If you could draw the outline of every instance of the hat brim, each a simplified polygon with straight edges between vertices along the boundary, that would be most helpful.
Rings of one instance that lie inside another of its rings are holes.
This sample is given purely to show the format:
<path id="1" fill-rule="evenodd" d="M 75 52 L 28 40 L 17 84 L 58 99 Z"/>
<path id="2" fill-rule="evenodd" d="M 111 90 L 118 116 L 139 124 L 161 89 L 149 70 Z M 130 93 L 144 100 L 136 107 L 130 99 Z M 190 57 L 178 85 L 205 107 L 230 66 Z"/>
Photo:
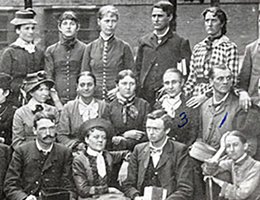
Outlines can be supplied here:
<path id="1" fill-rule="evenodd" d="M 54 81 L 50 79 L 46 79 L 44 80 L 43 80 L 33 84 L 30 85 L 32 86 L 28 86 L 26 87 L 25 85 L 24 89 L 26 93 L 29 93 L 30 92 L 35 88 L 41 84 L 44 84 L 42 83 L 49 85 L 51 89 L 53 87 L 55 83 L 54 82 Z"/>
<path id="2" fill-rule="evenodd" d="M 10 21 L 10 23 L 16 26 L 17 25 L 32 24 L 37 24 L 37 22 L 33 19 L 24 19 L 14 18 L 14 19 Z"/>

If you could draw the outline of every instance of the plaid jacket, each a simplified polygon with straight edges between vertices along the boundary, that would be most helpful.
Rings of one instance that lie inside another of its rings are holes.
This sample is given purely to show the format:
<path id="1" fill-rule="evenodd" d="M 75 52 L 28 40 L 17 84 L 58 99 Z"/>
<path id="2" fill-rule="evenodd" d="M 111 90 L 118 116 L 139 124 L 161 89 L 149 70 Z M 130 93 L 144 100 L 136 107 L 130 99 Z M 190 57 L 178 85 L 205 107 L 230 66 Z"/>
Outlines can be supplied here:
<path id="1" fill-rule="evenodd" d="M 190 66 L 190 73 L 187 81 L 183 89 L 186 95 L 193 95 L 195 96 L 200 94 L 204 94 L 207 92 L 213 90 L 209 83 L 209 79 L 208 75 L 209 71 L 213 66 L 222 64 L 226 64 L 232 72 L 233 76 L 233 86 L 236 86 L 237 82 L 239 64 L 237 47 L 234 43 L 229 40 L 229 38 L 224 35 L 220 39 L 213 42 L 212 49 L 212 54 L 209 61 L 204 64 L 205 57 L 207 52 L 206 45 L 206 39 L 205 39 L 199 43 L 194 47 L 191 59 Z"/>

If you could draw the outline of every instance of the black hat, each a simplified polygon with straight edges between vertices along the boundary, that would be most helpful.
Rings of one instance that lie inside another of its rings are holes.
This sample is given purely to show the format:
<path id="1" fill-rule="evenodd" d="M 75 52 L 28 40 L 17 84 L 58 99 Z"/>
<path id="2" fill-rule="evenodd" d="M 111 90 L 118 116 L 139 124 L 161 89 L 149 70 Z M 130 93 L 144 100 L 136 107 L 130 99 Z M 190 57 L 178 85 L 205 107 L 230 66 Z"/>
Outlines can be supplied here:
<path id="1" fill-rule="evenodd" d="M 48 85 L 49 85 L 50 88 L 54 86 L 54 81 L 46 78 L 46 72 L 44 71 L 38 71 L 38 72 L 27 74 L 27 75 L 23 83 L 23 90 L 27 93 L 28 93 L 36 87 L 41 84 L 44 83 Z"/>
<path id="2" fill-rule="evenodd" d="M 104 129 L 108 137 L 112 131 L 112 125 L 109 121 L 102 118 L 94 118 L 96 119 L 91 119 L 86 121 L 80 126 L 79 131 L 81 139 L 84 140 L 85 137 L 88 131 L 93 128 L 97 128 L 99 127 Z"/>
<path id="3" fill-rule="evenodd" d="M 0 73 L 0 88 L 5 89 L 11 89 L 11 87 L 12 77 L 8 74 L 4 73 Z"/>
<path id="4" fill-rule="evenodd" d="M 31 9 L 25 9 L 27 10 L 22 10 L 18 11 L 15 13 L 15 17 L 10 23 L 16 26 L 18 25 L 31 24 L 36 24 L 38 23 L 34 20 L 34 16 L 37 14 Z"/>

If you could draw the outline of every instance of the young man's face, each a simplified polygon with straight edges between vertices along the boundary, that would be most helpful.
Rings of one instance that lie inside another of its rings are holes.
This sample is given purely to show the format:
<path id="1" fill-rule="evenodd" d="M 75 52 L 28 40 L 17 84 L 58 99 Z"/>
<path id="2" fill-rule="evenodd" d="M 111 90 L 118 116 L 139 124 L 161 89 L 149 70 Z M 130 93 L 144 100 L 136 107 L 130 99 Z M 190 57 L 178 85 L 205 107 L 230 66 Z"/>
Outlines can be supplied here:
<path id="1" fill-rule="evenodd" d="M 214 91 L 218 93 L 224 94 L 228 93 L 231 89 L 232 83 L 232 75 L 230 71 L 231 70 L 225 69 L 217 69 L 217 67 L 214 71 L 213 79 L 210 79 L 211 84 L 212 83 Z"/>
<path id="2" fill-rule="evenodd" d="M 164 88 L 166 92 L 170 97 L 174 97 L 178 95 L 181 91 L 183 84 L 183 82 L 177 73 L 171 72 L 167 72 L 169 73 L 165 73 L 163 77 L 163 82 Z"/>
<path id="3" fill-rule="evenodd" d="M 21 25 L 19 29 L 16 29 L 16 33 L 19 35 L 19 39 L 20 38 L 26 42 L 30 43 L 31 42 L 33 41 L 35 32 L 35 24 L 23 24 L 25 25 Z"/>
<path id="4" fill-rule="evenodd" d="M 68 19 L 66 19 L 61 22 L 61 23 L 58 27 L 59 30 L 64 37 L 65 35 L 65 39 L 66 38 L 76 37 L 75 36 L 79 28 L 78 26 L 79 26 L 74 20 Z"/>
<path id="5" fill-rule="evenodd" d="M 91 129 L 88 137 L 85 137 L 85 141 L 89 148 L 90 148 L 95 151 L 97 151 L 99 152 L 104 150 L 105 149 L 106 141 L 107 141 L 106 136 L 106 132 L 102 130 L 96 129 L 94 128 L 92 131 Z"/>
<path id="6" fill-rule="evenodd" d="M 34 128 L 34 132 L 37 136 L 37 139 L 40 144 L 50 145 L 55 141 L 56 135 L 56 128 L 55 123 L 48 119 L 47 119 L 44 118 L 37 121 L 37 126 L 38 127 Z"/>
<path id="7" fill-rule="evenodd" d="M 247 147 L 247 144 L 243 144 L 239 138 L 240 137 L 234 136 L 227 136 L 226 139 L 226 151 L 228 155 L 231 159 L 236 160 L 240 158 L 245 152 Z"/>
<path id="8" fill-rule="evenodd" d="M 223 25 L 220 20 L 217 16 L 213 16 L 215 15 L 211 12 L 207 12 L 204 19 L 204 23 L 206 32 L 209 36 L 215 37 L 221 35 L 221 33 Z"/>
<path id="9" fill-rule="evenodd" d="M 166 30 L 166 29 L 169 25 L 170 22 L 172 18 L 172 15 L 170 15 L 168 16 L 166 12 L 165 12 L 160 8 L 153 8 L 152 13 L 152 21 L 154 29 L 154 30 L 158 31 L 162 31 Z"/>
<path id="10" fill-rule="evenodd" d="M 112 12 L 108 12 L 101 18 L 103 19 L 98 19 L 98 24 L 100 27 L 101 31 L 104 35 L 109 37 L 110 36 L 114 34 L 116 29 L 118 20 L 116 15 L 111 13 Z"/>
<path id="11" fill-rule="evenodd" d="M 160 145 L 165 139 L 167 135 L 167 133 L 165 129 L 163 120 L 158 118 L 159 119 L 149 119 L 148 117 L 146 124 L 146 130 L 149 140 L 152 144 L 156 146 L 156 145 Z"/>

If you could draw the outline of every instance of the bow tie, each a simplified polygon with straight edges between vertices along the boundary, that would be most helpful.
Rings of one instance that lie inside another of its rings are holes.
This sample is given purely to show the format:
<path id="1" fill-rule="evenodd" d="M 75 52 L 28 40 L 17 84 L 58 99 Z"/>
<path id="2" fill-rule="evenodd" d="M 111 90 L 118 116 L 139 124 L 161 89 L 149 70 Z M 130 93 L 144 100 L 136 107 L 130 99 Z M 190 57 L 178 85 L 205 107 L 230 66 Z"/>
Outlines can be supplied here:
<path id="1" fill-rule="evenodd" d="M 150 147 L 150 153 L 153 154 L 161 154 L 162 153 L 162 149 L 157 149 Z"/>
<path id="2" fill-rule="evenodd" d="M 35 110 L 32 110 L 32 113 L 35 114 L 38 112 L 42 111 L 44 109 L 42 105 L 38 104 L 35 106 Z"/>

